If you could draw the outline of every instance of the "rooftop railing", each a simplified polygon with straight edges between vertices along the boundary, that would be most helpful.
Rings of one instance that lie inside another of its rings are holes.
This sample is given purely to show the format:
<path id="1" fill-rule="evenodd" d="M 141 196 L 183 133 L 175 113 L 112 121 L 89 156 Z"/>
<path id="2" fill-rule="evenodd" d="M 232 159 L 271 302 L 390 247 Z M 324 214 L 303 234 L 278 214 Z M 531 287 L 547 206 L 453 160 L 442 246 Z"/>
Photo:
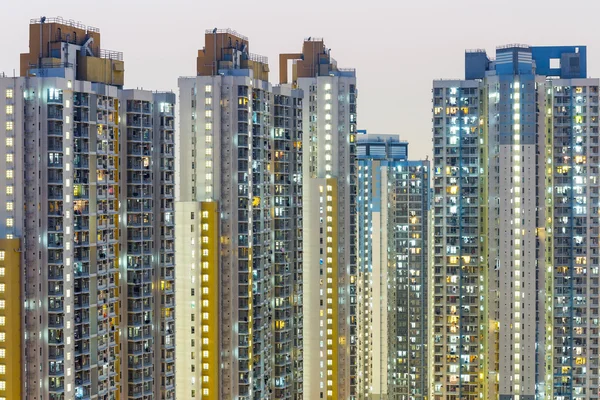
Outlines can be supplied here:
<path id="1" fill-rule="evenodd" d="M 87 26 L 79 21 L 75 21 L 71 19 L 67 20 L 59 16 L 60 17 L 43 17 L 36 19 L 31 19 L 30 24 L 55 23 L 56 23 L 88 31 L 89 32 L 94 32 L 98 33 L 100 32 L 99 28 L 94 27 L 90 26 Z"/>
<path id="2" fill-rule="evenodd" d="M 100 52 L 99 57 L 102 58 L 114 60 L 123 61 L 123 53 L 118 51 L 109 50 L 103 49 L 101 49 Z"/>
<path id="3" fill-rule="evenodd" d="M 226 29 L 209 29 L 205 30 L 205 34 L 229 34 L 237 37 L 243 40 L 248 41 L 248 37 L 245 36 L 241 34 L 234 30 L 228 28 Z"/>

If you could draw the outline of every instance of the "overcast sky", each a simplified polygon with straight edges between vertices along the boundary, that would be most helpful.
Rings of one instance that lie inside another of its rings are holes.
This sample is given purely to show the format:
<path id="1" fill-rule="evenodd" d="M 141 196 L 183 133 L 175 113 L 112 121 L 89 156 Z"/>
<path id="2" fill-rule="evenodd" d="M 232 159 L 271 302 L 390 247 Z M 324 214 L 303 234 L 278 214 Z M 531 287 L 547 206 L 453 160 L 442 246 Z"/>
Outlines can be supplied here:
<path id="1" fill-rule="evenodd" d="M 484 48 L 493 56 L 495 46 L 512 43 L 539 45 L 588 45 L 588 75 L 600 78 L 600 0 L 561 1 L 555 0 L 453 0 L 308 0 L 298 1 L 264 0 L 247 1 L 169 0 L 104 0 L 100 1 L 44 0 L 13 1 L 5 0 L 0 27 L 0 71 L 9 74 L 18 69 L 19 54 L 28 48 L 28 26 L 30 18 L 59 16 L 100 28 L 103 48 L 124 51 L 126 86 L 157 90 L 176 90 L 178 76 L 194 75 L 197 50 L 204 45 L 204 29 L 231 28 L 249 37 L 251 51 L 269 57 L 271 69 L 271 81 L 275 84 L 278 77 L 278 53 L 299 52 L 304 38 L 310 36 L 324 38 L 339 66 L 357 69 L 359 95 L 358 126 L 372 133 L 397 133 L 410 142 L 411 159 L 431 155 L 431 81 L 435 78 L 463 78 L 464 49 Z"/>

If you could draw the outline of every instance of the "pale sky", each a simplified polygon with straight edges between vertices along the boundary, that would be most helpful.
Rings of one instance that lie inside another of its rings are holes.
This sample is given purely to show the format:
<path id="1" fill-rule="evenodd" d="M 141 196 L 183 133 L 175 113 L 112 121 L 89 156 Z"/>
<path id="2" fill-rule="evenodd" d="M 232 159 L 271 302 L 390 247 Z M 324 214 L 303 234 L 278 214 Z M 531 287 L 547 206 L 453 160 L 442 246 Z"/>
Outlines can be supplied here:
<path id="1" fill-rule="evenodd" d="M 177 77 L 194 75 L 197 50 L 204 46 L 204 30 L 216 27 L 233 29 L 249 37 L 251 52 L 269 57 L 272 83 L 278 80 L 278 53 L 299 52 L 305 36 L 323 37 L 340 67 L 356 68 L 359 94 L 358 113 L 359 129 L 366 129 L 371 133 L 396 133 L 410 142 L 409 153 L 413 159 L 431 155 L 431 86 L 434 79 L 464 77 L 464 49 L 483 48 L 493 55 L 496 46 L 513 43 L 536 45 L 588 45 L 588 75 L 600 78 L 600 35 L 598 20 L 600 0 L 582 0 L 574 2 L 558 0 L 410 0 L 307 0 L 299 1 L 257 0 L 253 1 L 163 0 L 104 0 L 100 1 L 64 0 L 5 0 L 0 31 L 1 43 L 0 72 L 11 73 L 19 68 L 19 53 L 28 50 L 28 25 L 31 18 L 60 16 L 100 28 L 103 48 L 124 52 L 126 87 L 177 91 Z"/>

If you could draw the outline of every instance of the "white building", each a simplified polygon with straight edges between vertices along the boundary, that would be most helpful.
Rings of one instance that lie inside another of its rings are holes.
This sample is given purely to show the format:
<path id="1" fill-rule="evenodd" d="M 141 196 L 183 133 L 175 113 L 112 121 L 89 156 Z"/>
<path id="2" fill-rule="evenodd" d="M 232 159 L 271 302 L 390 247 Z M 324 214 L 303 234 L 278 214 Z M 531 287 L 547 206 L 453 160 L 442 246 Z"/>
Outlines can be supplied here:
<path id="1" fill-rule="evenodd" d="M 285 54 L 280 56 L 281 82 L 287 82 L 287 59 L 294 59 L 292 84 L 303 91 L 303 177 L 303 270 L 304 394 L 306 398 L 324 398 L 328 399 L 351 398 L 357 395 L 357 309 L 356 162 L 356 146 L 355 141 L 357 117 L 356 103 L 357 95 L 355 70 L 339 68 L 321 39 L 309 38 L 304 42 L 301 54 Z"/>
<path id="2" fill-rule="evenodd" d="M 597 399 L 598 343 L 598 279 L 597 234 L 598 79 L 586 79 L 586 48 L 573 46 L 555 47 L 510 46 L 498 47 L 494 61 L 481 50 L 466 52 L 466 81 L 434 81 L 434 211 L 435 219 L 433 318 L 434 330 L 431 351 L 434 362 L 431 383 L 432 398 L 569 399 Z"/>
<path id="3" fill-rule="evenodd" d="M 157 209 L 159 204 L 169 204 L 168 193 L 173 191 L 173 165 L 167 161 L 172 155 L 174 95 L 122 90 L 123 80 L 122 53 L 101 50 L 99 30 L 69 21 L 42 18 L 31 22 L 30 53 L 21 55 L 21 78 L 0 78 L 0 118 L 4 163 L 2 177 L 6 189 L 2 196 L 0 235 L 5 238 L 22 238 L 23 292 L 23 396 L 32 399 L 96 398 L 103 399 L 123 398 L 174 399 L 172 351 L 161 345 L 169 341 L 170 322 L 160 316 L 173 310 L 172 296 L 160 285 L 173 286 L 173 271 L 159 263 L 159 253 L 172 256 L 173 238 L 157 236 L 159 226 L 168 225 L 169 209 Z M 126 223 L 143 196 L 145 209 L 139 208 L 142 227 Z M 137 141 L 148 140 L 144 153 Z M 140 163 L 134 165 L 133 155 L 138 156 Z M 143 263 L 133 262 L 139 257 L 144 259 Z M 139 153 L 129 153 L 135 147 Z"/>

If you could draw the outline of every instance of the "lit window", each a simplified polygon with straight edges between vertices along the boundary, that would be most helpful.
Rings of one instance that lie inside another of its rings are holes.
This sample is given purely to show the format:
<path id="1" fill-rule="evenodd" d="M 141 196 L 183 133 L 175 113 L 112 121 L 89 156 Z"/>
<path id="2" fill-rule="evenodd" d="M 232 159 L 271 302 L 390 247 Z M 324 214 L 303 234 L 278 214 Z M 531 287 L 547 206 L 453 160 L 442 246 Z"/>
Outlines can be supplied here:
<path id="1" fill-rule="evenodd" d="M 13 105 L 7 105 L 6 108 L 6 114 L 10 115 L 13 114 L 14 110 L 14 109 Z"/>
<path id="2" fill-rule="evenodd" d="M 9 227 L 13 227 L 13 218 L 7 218 L 6 221 L 6 226 Z"/>
<path id="3" fill-rule="evenodd" d="M 212 136 L 208 135 L 207 135 L 205 139 L 206 143 L 212 143 Z"/>
<path id="4" fill-rule="evenodd" d="M 205 125 L 205 129 L 208 130 L 212 130 L 212 124 L 211 122 L 207 122 Z"/>
<path id="5" fill-rule="evenodd" d="M 13 138 L 6 138 L 6 146 L 8 147 L 12 147 L 13 145 Z"/>
<path id="6" fill-rule="evenodd" d="M 0 277 L 6 276 L 5 275 L 5 267 L 0 267 Z"/>
<path id="7" fill-rule="evenodd" d="M 206 168 L 212 168 L 212 162 L 211 160 L 207 160 L 205 164 Z"/>
<path id="8" fill-rule="evenodd" d="M 207 97 L 205 100 L 205 104 L 207 105 L 211 105 L 212 103 L 212 99 L 211 97 Z"/>
<path id="9" fill-rule="evenodd" d="M 211 118 L 212 116 L 212 110 L 207 110 L 205 111 L 205 115 L 207 118 Z"/>
<path id="10" fill-rule="evenodd" d="M 6 172 L 6 178 L 8 179 L 12 179 L 13 177 L 13 173 L 14 171 L 12 169 L 8 169 Z"/>
<path id="11" fill-rule="evenodd" d="M 207 148 L 205 152 L 206 155 L 208 156 L 212 155 L 212 150 L 211 148 Z"/>
<path id="12" fill-rule="evenodd" d="M 0 293 L 4 293 L 5 291 L 5 285 L 4 283 L 0 283 Z"/>
<path id="13" fill-rule="evenodd" d="M 6 157 L 6 161 L 9 162 L 13 162 L 13 154 L 7 154 Z"/>
<path id="14" fill-rule="evenodd" d="M 212 92 L 212 85 L 206 85 L 205 88 L 205 92 L 209 93 Z"/>
<path id="15" fill-rule="evenodd" d="M 6 321 L 5 320 L 6 317 L 4 316 L 0 316 L 0 326 L 5 326 Z M 4 351 L 2 350 L 4 349 L 0 349 L 0 352 Z M 0 358 L 4 358 L 2 357 L 0 357 Z"/>
<path id="16" fill-rule="evenodd" d="M 5 300 L 0 300 L 0 309 L 5 309 Z"/>
<path id="17" fill-rule="evenodd" d="M 6 390 L 6 382 L 4 381 L 0 381 L 0 390 Z"/>
<path id="18" fill-rule="evenodd" d="M 10 185 L 6 187 L 6 194 L 8 195 L 12 195 L 13 193 L 13 187 L 14 186 Z"/>
<path id="19" fill-rule="evenodd" d="M 10 98 L 9 99 L 14 97 L 14 93 L 13 89 L 6 89 L 6 98 Z"/>
<path id="20" fill-rule="evenodd" d="M 6 375 L 6 367 L 3 363 L 1 366 L 0 364 L 0 374 L 4 375 L 5 373 Z"/>
<path id="21" fill-rule="evenodd" d="M 5 251 L 1 250 L 3 251 L 0 251 L 0 261 L 6 260 L 5 259 Z"/>
<path id="22" fill-rule="evenodd" d="M 5 342 L 6 338 L 6 334 L 4 332 L 0 332 L 0 342 Z"/>
<path id="23" fill-rule="evenodd" d="M 14 125 L 13 121 L 7 121 L 6 124 L 6 130 L 8 131 L 12 131 L 14 129 Z"/>

